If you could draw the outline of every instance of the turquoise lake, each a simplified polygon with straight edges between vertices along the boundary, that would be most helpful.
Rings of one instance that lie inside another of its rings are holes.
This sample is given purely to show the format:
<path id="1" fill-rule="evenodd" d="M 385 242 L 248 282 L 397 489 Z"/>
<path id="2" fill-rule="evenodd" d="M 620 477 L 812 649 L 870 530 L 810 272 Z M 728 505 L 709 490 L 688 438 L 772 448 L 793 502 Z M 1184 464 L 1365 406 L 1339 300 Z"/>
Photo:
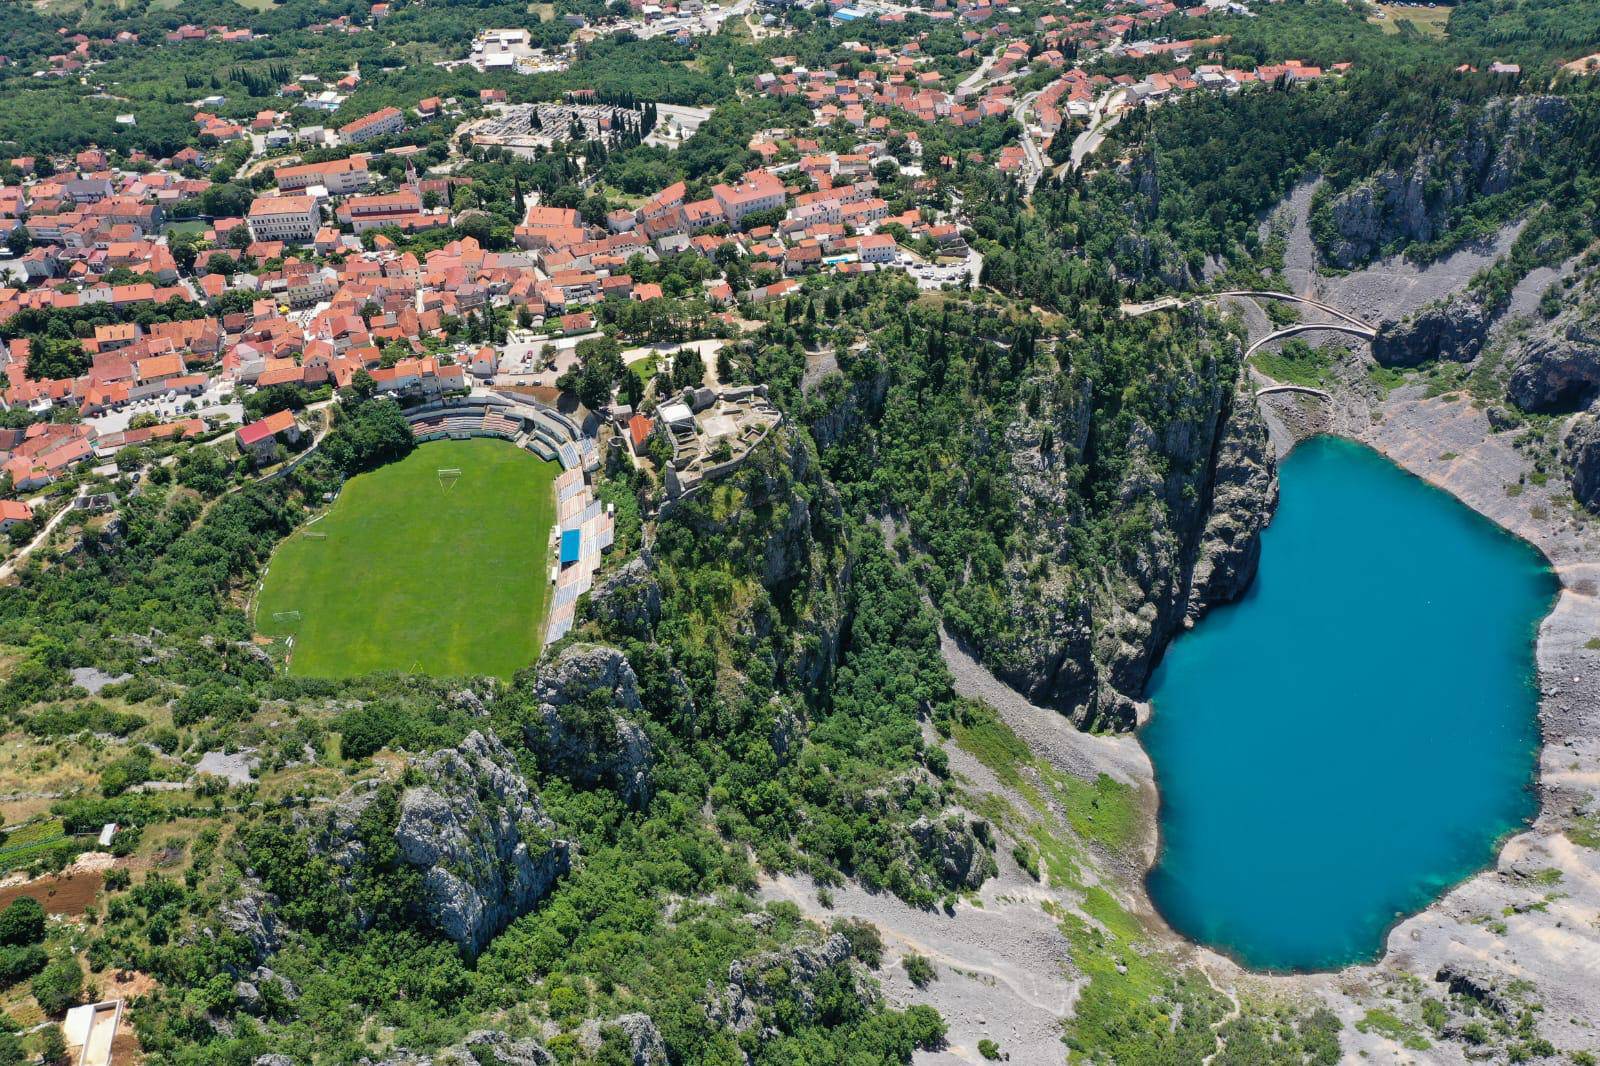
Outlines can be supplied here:
<path id="1" fill-rule="evenodd" d="M 1382 951 L 1388 929 L 1494 859 L 1498 842 L 1534 815 L 1538 736 L 1534 649 L 1538 625 L 1553 603 L 1559 584 L 1539 554 L 1447 494 L 1402 471 L 1370 448 L 1321 436 L 1299 445 L 1280 466 L 1281 504 L 1264 537 L 1259 575 L 1241 602 L 1215 610 L 1172 645 L 1151 681 L 1152 717 L 1143 734 L 1161 794 L 1161 855 L 1147 882 L 1156 907 L 1177 931 L 1257 969 L 1313 971 L 1372 959 Z"/>

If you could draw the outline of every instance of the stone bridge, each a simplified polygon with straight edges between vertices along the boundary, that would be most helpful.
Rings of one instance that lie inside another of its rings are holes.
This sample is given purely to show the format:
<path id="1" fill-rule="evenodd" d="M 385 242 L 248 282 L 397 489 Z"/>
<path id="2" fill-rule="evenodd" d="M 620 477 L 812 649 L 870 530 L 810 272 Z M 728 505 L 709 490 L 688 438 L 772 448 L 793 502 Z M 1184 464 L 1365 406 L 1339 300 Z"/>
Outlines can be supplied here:
<path id="1" fill-rule="evenodd" d="M 1324 390 L 1312 387 L 1292 384 L 1275 384 L 1256 389 L 1256 398 L 1274 394 L 1301 394 L 1308 395 L 1331 402 L 1332 398 L 1331 394 Z"/>
<path id="2" fill-rule="evenodd" d="M 1214 298 L 1231 297 L 1240 297 L 1277 300 L 1296 303 L 1319 310 L 1355 327 L 1365 330 L 1370 334 L 1376 334 L 1376 328 L 1353 315 L 1333 306 L 1311 298 L 1281 292 L 1248 290 L 1230 290 L 1211 294 Z"/>
<path id="3" fill-rule="evenodd" d="M 1347 323 L 1300 323 L 1276 331 L 1265 336 L 1250 346 L 1245 353 L 1244 357 L 1247 361 L 1254 353 L 1267 344 L 1304 333 L 1323 331 L 1342 333 L 1359 337 L 1368 341 L 1374 340 L 1377 331 L 1364 325 L 1355 325 Z"/>

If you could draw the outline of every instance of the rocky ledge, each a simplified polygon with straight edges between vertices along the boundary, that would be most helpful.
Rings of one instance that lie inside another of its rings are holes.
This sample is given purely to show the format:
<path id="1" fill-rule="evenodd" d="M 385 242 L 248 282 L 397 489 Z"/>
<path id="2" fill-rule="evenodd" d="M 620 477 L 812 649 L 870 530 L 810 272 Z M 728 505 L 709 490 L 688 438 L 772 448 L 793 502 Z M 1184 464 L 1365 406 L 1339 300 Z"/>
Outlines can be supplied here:
<path id="1" fill-rule="evenodd" d="M 1277 502 L 1276 462 L 1252 391 L 1245 380 L 1192 375 L 1165 383 L 1168 394 L 1156 402 L 1174 409 L 1161 433 L 1136 419 L 1126 448 L 1130 457 L 1118 496 L 1130 511 L 1142 505 L 1151 529 L 1094 576 L 1076 570 L 1063 531 L 1079 521 L 1071 479 L 1089 443 L 1090 386 L 1060 384 L 1043 391 L 1036 413 L 1021 412 L 1005 437 L 1011 480 L 1019 501 L 1018 546 L 1006 563 L 1007 599 L 1013 635 L 1000 645 L 976 650 L 1000 677 L 1034 703 L 1060 708 L 1081 728 L 1133 729 L 1149 672 L 1170 638 L 1207 607 L 1237 598 L 1254 578 L 1260 535 Z"/>
<path id="2" fill-rule="evenodd" d="M 1380 324 L 1372 345 L 1372 353 L 1378 363 L 1391 367 L 1413 367 L 1431 360 L 1440 359 L 1466 362 L 1475 358 L 1481 350 L 1491 323 L 1491 316 L 1479 302 L 1465 293 L 1456 293 L 1401 320 L 1387 320 Z"/>
<path id="3" fill-rule="evenodd" d="M 537 753 L 542 768 L 583 785 L 605 784 L 615 789 L 625 802 L 638 805 L 648 799 L 651 787 L 650 773 L 655 750 L 640 723 L 645 718 L 636 675 L 626 657 L 617 648 L 595 645 L 572 645 L 541 670 L 534 690 L 535 707 L 523 730 L 530 747 Z"/>

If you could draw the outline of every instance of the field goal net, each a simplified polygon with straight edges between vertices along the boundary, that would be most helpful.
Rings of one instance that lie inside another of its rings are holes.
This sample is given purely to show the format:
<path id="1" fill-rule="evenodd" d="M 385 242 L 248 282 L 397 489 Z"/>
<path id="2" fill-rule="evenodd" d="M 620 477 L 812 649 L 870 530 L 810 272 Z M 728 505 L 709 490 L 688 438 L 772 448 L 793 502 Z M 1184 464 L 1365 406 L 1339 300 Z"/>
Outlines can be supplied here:
<path id="1" fill-rule="evenodd" d="M 308 531 L 303 534 L 306 540 L 323 540 L 327 539 L 328 533 L 319 531 Z"/>
<path id="2" fill-rule="evenodd" d="M 299 623 L 303 617 L 299 610 L 273 612 L 272 618 L 275 623 L 284 624 L 292 624 Z"/>
<path id="3" fill-rule="evenodd" d="M 442 489 L 448 492 L 462 476 L 462 468 L 438 468 L 437 473 L 438 480 Z"/>

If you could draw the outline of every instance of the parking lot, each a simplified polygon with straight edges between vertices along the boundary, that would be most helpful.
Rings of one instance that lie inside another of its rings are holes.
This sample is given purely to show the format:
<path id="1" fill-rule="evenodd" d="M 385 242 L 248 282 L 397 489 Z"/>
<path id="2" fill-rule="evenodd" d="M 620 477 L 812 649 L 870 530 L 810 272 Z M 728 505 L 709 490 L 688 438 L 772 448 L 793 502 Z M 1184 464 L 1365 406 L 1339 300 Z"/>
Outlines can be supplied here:
<path id="1" fill-rule="evenodd" d="M 943 264 L 924 260 L 903 251 L 898 256 L 896 265 L 907 272 L 922 290 L 938 290 L 950 285 L 960 288 L 970 288 L 975 286 L 981 270 L 981 256 L 972 251 L 962 262 Z"/>

